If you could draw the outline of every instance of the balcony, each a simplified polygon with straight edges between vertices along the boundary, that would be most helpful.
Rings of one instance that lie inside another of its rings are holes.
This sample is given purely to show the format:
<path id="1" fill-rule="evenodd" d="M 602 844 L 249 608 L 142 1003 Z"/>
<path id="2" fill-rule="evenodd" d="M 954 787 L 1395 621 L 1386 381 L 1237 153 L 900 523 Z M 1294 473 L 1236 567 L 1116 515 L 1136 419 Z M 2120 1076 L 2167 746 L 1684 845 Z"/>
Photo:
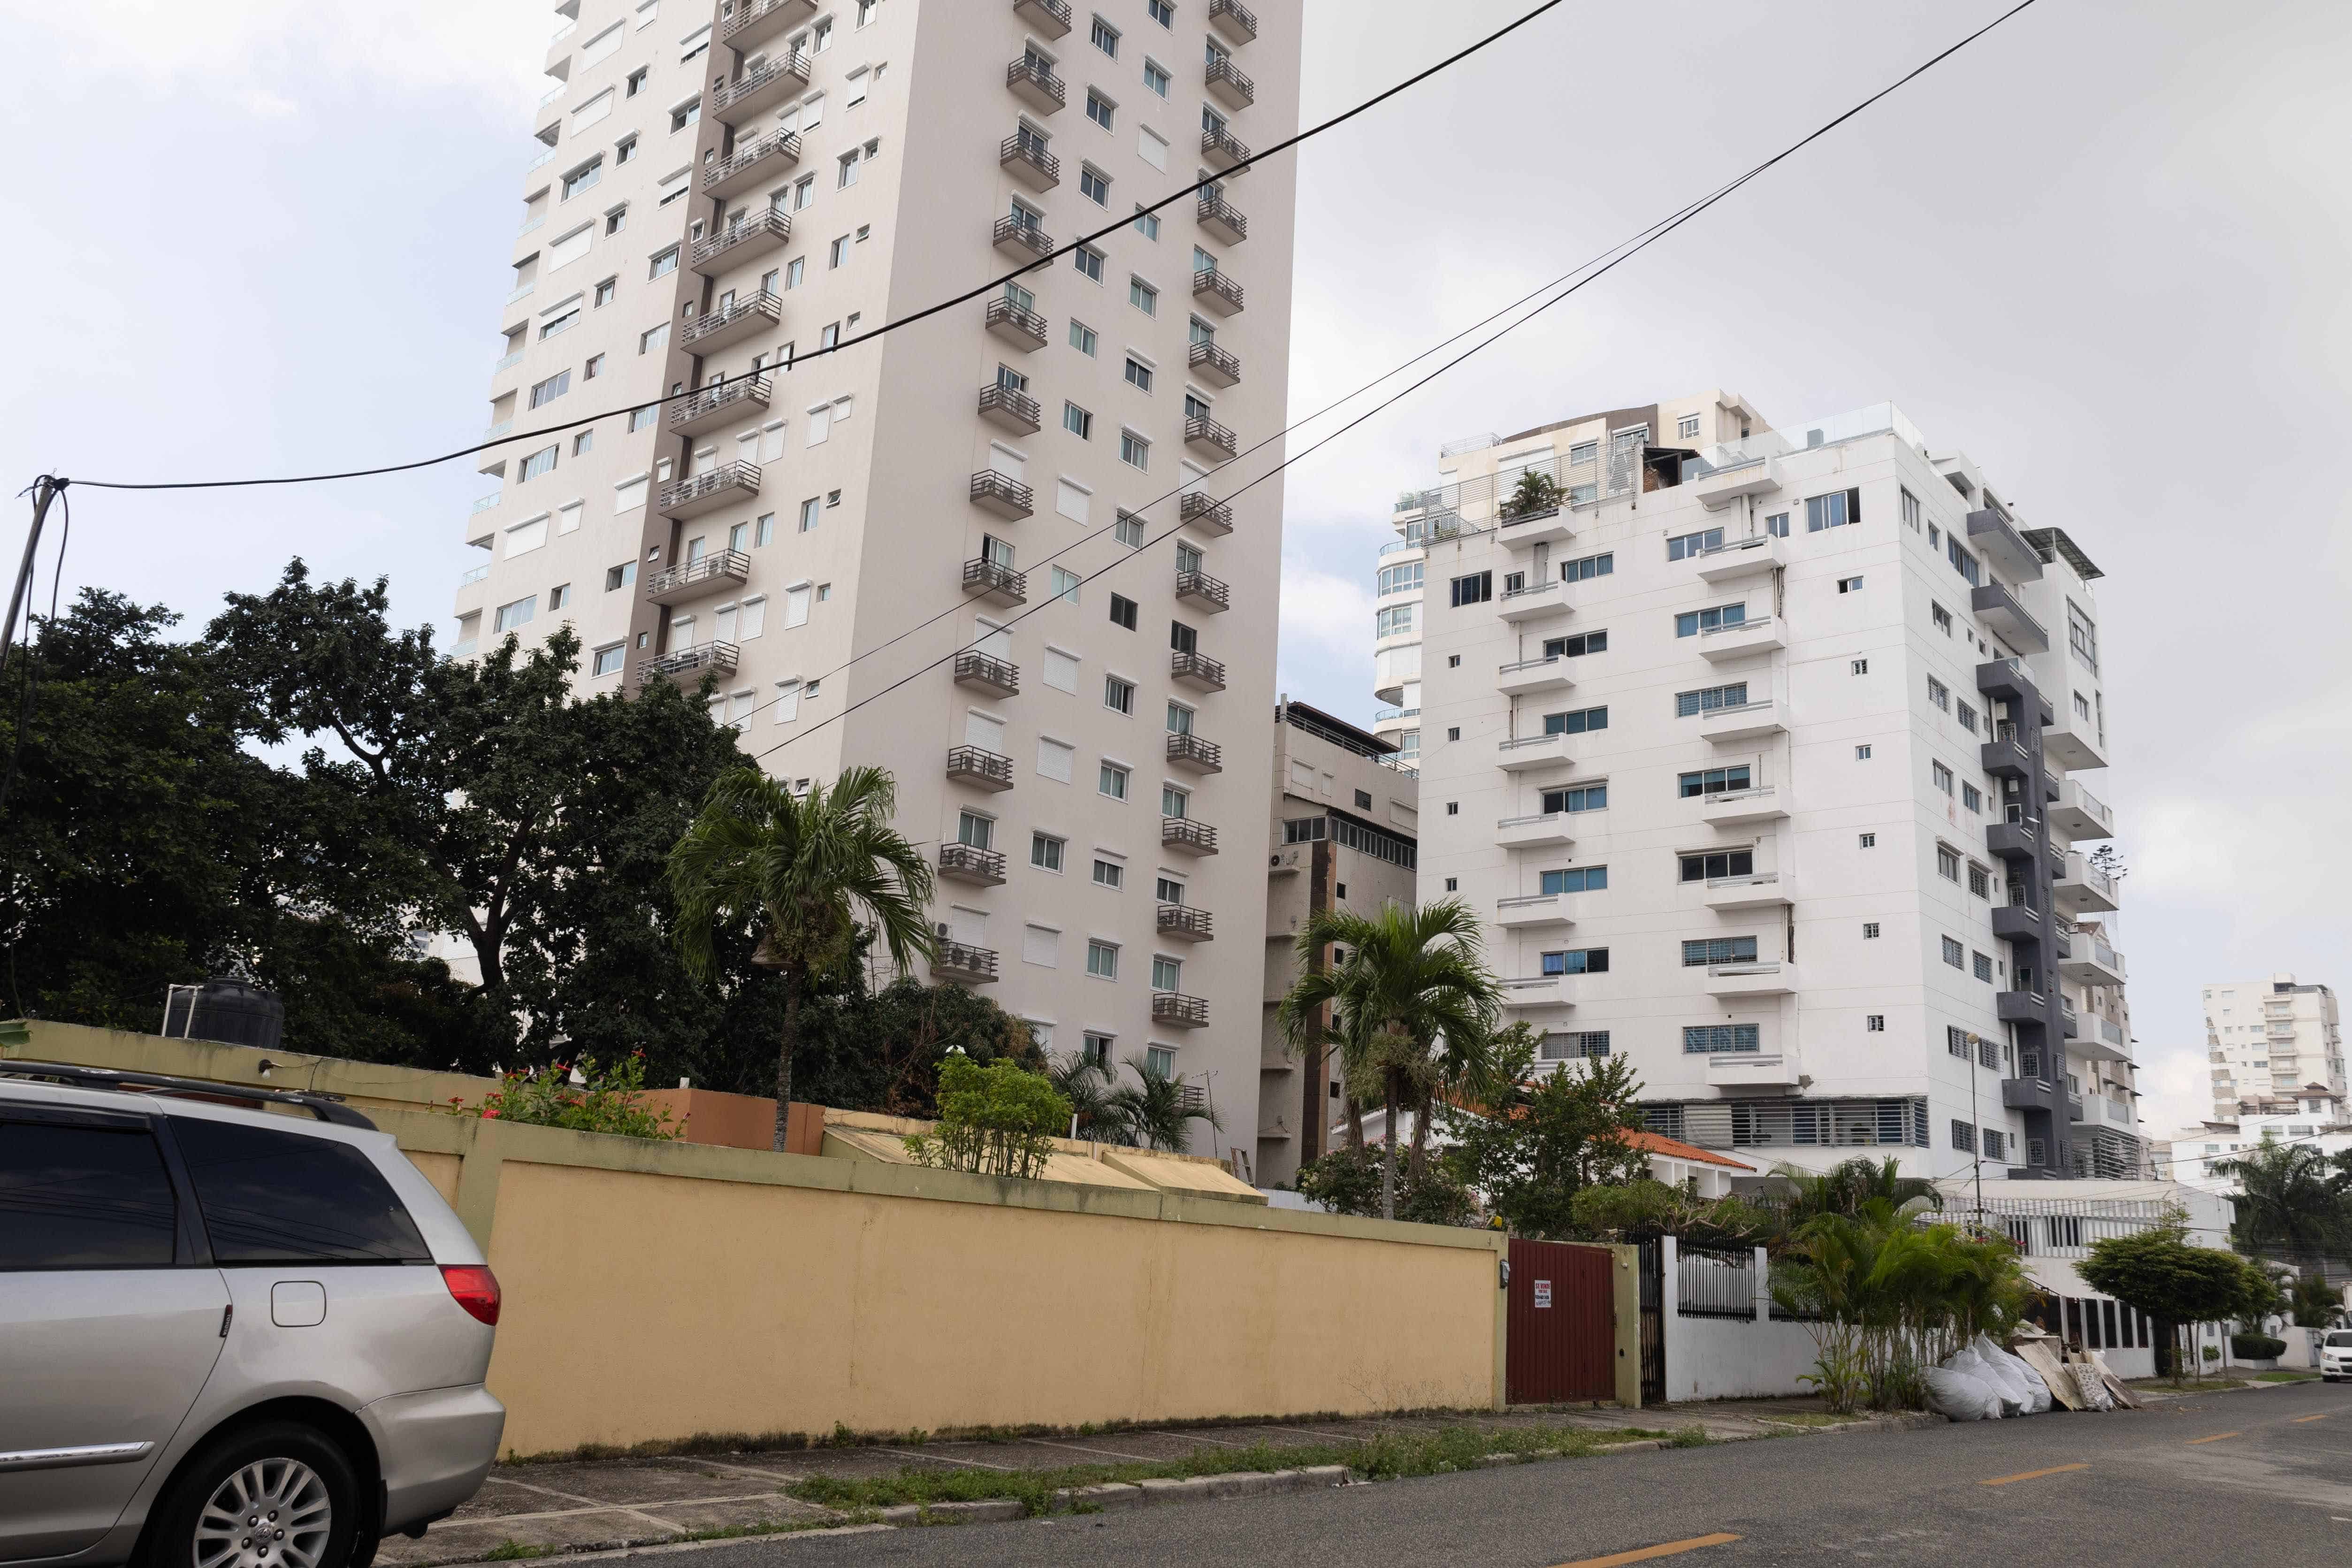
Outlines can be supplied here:
<path id="1" fill-rule="evenodd" d="M 701 194 L 707 197 L 726 198 L 782 174 L 798 163 L 802 145 L 796 133 L 780 130 L 761 137 L 706 168 L 701 180 Z M 704 270 L 699 265 L 703 249 L 711 242 L 706 241 L 697 246 L 697 270 Z M 778 237 L 780 242 L 790 236 L 788 226 Z"/>
<path id="2" fill-rule="evenodd" d="M 1996 724 L 1995 740 L 1980 743 L 1980 764 L 1983 771 L 1996 777 L 2026 780 L 2033 776 L 2032 757 L 2014 727 L 2005 721 Z"/>
<path id="3" fill-rule="evenodd" d="M 2039 581 L 2043 574 L 2043 563 L 2038 552 L 2020 535 L 2005 510 L 1996 505 L 1970 511 L 1966 520 L 1968 540 L 1978 554 L 2007 577 L 2020 581 Z"/>
<path id="4" fill-rule="evenodd" d="M 1222 613 L 1229 607 L 1230 598 L 1228 584 L 1217 578 L 1197 571 L 1180 571 L 1175 577 L 1175 595 L 1179 601 L 1191 603 L 1213 614 Z"/>
<path id="5" fill-rule="evenodd" d="M 1795 878 L 1776 871 L 1747 875 L 1708 879 L 1705 881 L 1703 901 L 1709 910 L 1725 913 L 1779 908 L 1793 903 L 1796 890 Z"/>
<path id="6" fill-rule="evenodd" d="M 2084 913 L 2111 911 L 2119 908 L 2119 887 L 2113 877 L 2093 866 L 2079 852 L 2068 852 L 2065 868 L 2054 882 L 2052 893 L 2063 910 L 2071 917 Z"/>
<path id="7" fill-rule="evenodd" d="M 662 486 L 656 497 L 656 513 L 674 521 L 682 521 L 758 498 L 761 471 L 754 465 L 735 461 L 720 464 L 703 473 Z"/>
<path id="8" fill-rule="evenodd" d="M 1701 738 L 1713 742 L 1734 742 L 1756 740 L 1781 733 L 1787 729 L 1787 716 L 1780 700 L 1769 698 L 1742 704 L 1706 710 L 1698 716 Z"/>
<path id="9" fill-rule="evenodd" d="M 1213 856 L 1218 852 L 1216 829 L 1213 826 L 1192 818 L 1162 816 L 1160 838 L 1163 848 L 1196 857 Z"/>
<path id="10" fill-rule="evenodd" d="M 1195 773 L 1205 774 L 1222 772 L 1222 753 L 1219 746 L 1190 732 L 1168 731 L 1164 738 L 1165 761 L 1171 765 Z"/>
<path id="11" fill-rule="evenodd" d="M 1497 925 L 1506 929 L 1522 929 L 1569 925 L 1573 923 L 1568 895 L 1563 893 L 1540 893 L 1497 899 L 1496 920 Z"/>
<path id="12" fill-rule="evenodd" d="M 983 420 L 1016 434 L 1034 435 L 1041 428 L 1041 409 L 1037 399 L 999 381 L 983 385 L 978 395 L 977 412 Z"/>
<path id="13" fill-rule="evenodd" d="M 2085 984 L 2121 985 L 2126 984 L 2126 973 L 2123 955 L 2101 938 L 2090 932 L 2077 931 L 2071 944 L 2070 955 L 2060 961 L 2059 969 L 2063 975 Z"/>
<path id="14" fill-rule="evenodd" d="M 1222 56 L 1208 60 L 1203 83 L 1211 95 L 1232 110 L 1249 108 L 1255 102 L 1255 83 L 1249 77 L 1235 67 L 1230 58 Z"/>
<path id="15" fill-rule="evenodd" d="M 1766 961 L 1707 965 L 1703 988 L 1709 995 L 1730 998 L 1776 996 L 1792 994 L 1798 989 L 1798 974 L 1794 965 L 1774 961 Z"/>
<path id="16" fill-rule="evenodd" d="M 1699 631 L 1697 652 L 1711 661 L 1720 661 L 1781 649 L 1785 647 L 1784 626 L 1778 616 L 1764 616 Z"/>
<path id="17" fill-rule="evenodd" d="M 1221 128 L 1203 131 L 1201 140 L 1201 153 L 1203 162 L 1216 171 L 1228 171 L 1251 158 L 1250 148 L 1229 130 Z"/>
<path id="18" fill-rule="evenodd" d="M 982 558 L 965 561 L 962 567 L 961 584 L 964 594 L 987 602 L 1007 605 L 1025 605 L 1026 574 L 1001 563 Z"/>
<path id="19" fill-rule="evenodd" d="M 707 108 L 712 118 L 735 129 L 807 89 L 810 78 L 810 58 L 803 53 L 786 58 L 770 58 L 731 82 L 713 87 Z"/>
<path id="20" fill-rule="evenodd" d="M 940 846 L 938 873 L 940 878 L 982 886 L 1002 885 L 1006 879 L 1006 858 L 1003 853 L 962 843 L 946 843 Z"/>
<path id="21" fill-rule="evenodd" d="M 1764 575 L 1785 567 L 1789 563 L 1784 541 L 1769 534 L 1730 542 L 1702 552 L 1688 559 L 1693 560 L 1696 575 L 1709 584 L 1723 584 L 1751 576 Z"/>
<path id="22" fill-rule="evenodd" d="M 1237 44 L 1254 41 L 1258 34 L 1257 17 L 1236 0 L 1209 0 L 1207 16 L 1210 26 L 1228 40 Z"/>
<path id="23" fill-rule="evenodd" d="M 1244 214 L 1225 200 L 1223 195 L 1213 192 L 1203 192 L 1196 203 L 1196 221 L 1210 236 L 1227 245 L 1243 243 L 1247 237 L 1247 219 Z"/>
<path id="24" fill-rule="evenodd" d="M 1696 796 L 1699 820 L 1717 827 L 1743 826 L 1785 818 L 1789 814 L 1785 793 L 1771 786 L 1759 786 L 1744 790 L 1724 792 Z"/>
<path id="25" fill-rule="evenodd" d="M 790 27 L 809 20 L 817 11 L 816 0 L 736 0 L 731 16 L 722 20 L 719 40 L 723 47 L 748 50 Z"/>
<path id="26" fill-rule="evenodd" d="M 1524 695 L 1569 689 L 1573 684 L 1569 660 L 1559 656 L 1549 656 L 1503 664 L 1498 667 L 1496 690 L 1507 695 Z"/>
<path id="27" fill-rule="evenodd" d="M 1497 517 L 1497 531 L 1501 542 L 1511 548 L 1530 547 L 1538 544 L 1564 542 L 1573 538 L 1570 511 L 1564 505 L 1520 512 L 1506 511 Z"/>
<path id="28" fill-rule="evenodd" d="M 1555 1007 L 1574 1005 L 1570 975 L 1560 973 L 1503 979 L 1499 982 L 1505 1008 Z"/>
<path id="29" fill-rule="evenodd" d="M 1517 773 L 1569 765 L 1572 763 L 1569 743 L 1570 737 L 1563 731 L 1507 740 L 1497 742 L 1497 764 L 1504 772 Z"/>
<path id="30" fill-rule="evenodd" d="M 1157 906 L 1156 931 L 1162 938 L 1189 942 L 1203 942 L 1213 939 L 1213 918 L 1207 910 L 1187 905 L 1161 903 Z"/>
<path id="31" fill-rule="evenodd" d="M 1039 113 L 1049 116 L 1066 106 L 1067 89 L 1045 61 L 1033 55 L 1025 55 L 1023 58 L 1013 61 L 1006 68 L 1006 86 L 1013 95 Z"/>
<path id="32" fill-rule="evenodd" d="M 698 355 L 708 355 L 775 328 L 781 321 L 781 300 L 778 295 L 762 292 L 738 300 L 720 309 L 688 322 L 677 339 L 681 349 Z"/>
<path id="33" fill-rule="evenodd" d="M 1002 518 L 1017 521 L 1034 515 L 1034 496 L 1031 488 L 1023 482 L 988 468 L 970 476 L 969 498 L 972 503 Z"/>
<path id="34" fill-rule="evenodd" d="M 461 592 L 466 588 L 486 581 L 490 570 L 489 564 L 486 563 L 469 569 L 463 573 L 458 581 L 458 587 Z"/>
<path id="35" fill-rule="evenodd" d="M 2042 734 L 2045 758 L 2067 769 L 2104 768 L 2108 765 L 2105 743 L 2092 721 L 2070 712 L 2064 724 L 2045 727 Z"/>
<path id="36" fill-rule="evenodd" d="M 960 782 L 988 792 L 1002 792 L 1013 788 L 1013 765 L 1011 758 L 976 746 L 961 745 L 950 749 L 946 757 L 945 776 L 951 782 Z"/>
<path id="37" fill-rule="evenodd" d="M 1066 35 L 1072 26 L 1072 9 L 1067 0 L 1015 0 L 1013 8 L 1016 16 L 1037 29 L 1049 39 L 1057 39 Z"/>
<path id="38" fill-rule="evenodd" d="M 2023 707 L 2037 706 L 2047 711 L 2030 671 L 2022 658 L 2008 658 L 1978 664 L 1976 670 L 1977 688 L 1980 693 Z"/>
<path id="39" fill-rule="evenodd" d="M 728 550 L 704 555 L 698 559 L 674 564 L 646 578 L 642 597 L 649 604 L 674 605 L 742 585 L 747 581 L 751 559 L 742 552 Z"/>
<path id="40" fill-rule="evenodd" d="M 1234 316 L 1244 309 L 1244 289 L 1216 268 L 1199 268 L 1193 272 L 1192 293 L 1195 301 L 1214 314 L 1224 317 Z"/>
<path id="41" fill-rule="evenodd" d="M 1570 813 L 1550 812 L 1505 817 L 1497 821 L 1496 844 L 1507 849 L 1566 847 L 1574 843 Z"/>
<path id="42" fill-rule="evenodd" d="M 2038 943 L 2046 924 L 2041 911 L 2024 904 L 1996 905 L 1991 911 L 1991 924 L 1994 937 L 2005 941 Z"/>
<path id="43" fill-rule="evenodd" d="M 985 327 L 991 333 L 1025 352 L 1034 352 L 1045 347 L 1048 340 L 1048 325 L 1044 316 L 1001 297 L 988 302 L 985 312 Z"/>
<path id="44" fill-rule="evenodd" d="M 2065 1097 L 2062 1086 L 2046 1079 L 2030 1077 L 2001 1079 L 2001 1105 L 2006 1110 L 2045 1112 L 2055 1118 L 2063 1116 Z"/>
<path id="45" fill-rule="evenodd" d="M 764 413 L 770 408 L 772 380 L 763 374 L 738 377 L 704 389 L 693 395 L 670 403 L 667 416 L 667 427 L 673 435 L 691 435 L 708 428 L 718 426 L 753 413 Z"/>
<path id="46" fill-rule="evenodd" d="M 1200 382 L 1219 388 L 1228 388 L 1238 384 L 1242 377 L 1238 357 L 1209 342 L 1196 342 L 1191 345 L 1188 353 L 1188 365 Z"/>
<path id="47" fill-rule="evenodd" d="M 1171 676 L 1175 682 L 1201 691 L 1223 691 L 1227 684 L 1225 668 L 1222 662 L 1196 651 L 1171 650 Z"/>
<path id="48" fill-rule="evenodd" d="M 2042 993 L 2019 990 L 2006 990 L 1995 993 L 1996 1015 L 2001 1023 L 2034 1028 L 2046 1028 L 2049 1016 L 2049 1000 Z"/>
<path id="49" fill-rule="evenodd" d="M 956 684 L 1000 696 L 1017 696 L 1019 689 L 1019 671 L 1016 664 L 968 649 L 956 655 L 953 665 L 953 679 Z"/>
<path id="50" fill-rule="evenodd" d="M 1564 583 L 1556 577 L 1548 576 L 1533 584 L 1506 588 L 1496 602 L 1496 614 L 1501 620 L 1514 624 L 1570 613 Z"/>
<path id="51" fill-rule="evenodd" d="M 2004 860 L 2032 862 L 2041 854 L 2043 842 L 2039 820 L 2021 814 L 2017 819 L 1994 822 L 1987 826 L 1987 847 L 1990 853 Z"/>
<path id="52" fill-rule="evenodd" d="M 1192 416 L 1186 418 L 1184 427 L 1186 446 L 1200 455 L 1231 460 L 1237 455 L 1237 437 L 1234 431 L 1207 416 Z"/>
<path id="53" fill-rule="evenodd" d="M 1050 152 L 1044 138 L 1024 132 L 1003 139 L 1000 148 L 1000 164 L 1017 180 L 1034 191 L 1044 192 L 1055 188 L 1059 183 L 1059 158 Z"/>
<path id="54" fill-rule="evenodd" d="M 2046 652 L 2050 646 L 2047 630 L 2023 607 L 2006 585 L 1997 581 L 1972 588 L 1970 607 L 1989 626 L 2009 642 L 2035 653 Z"/>
<path id="55" fill-rule="evenodd" d="M 1007 215 L 995 220 L 992 229 L 992 241 L 996 249 L 1017 259 L 1040 259 L 1050 257 L 1055 248 L 1055 242 L 1041 225 L 1032 219 Z"/>
<path id="56" fill-rule="evenodd" d="M 734 643 L 713 642 L 655 656 L 637 662 L 637 679 L 641 685 L 685 675 L 698 675 L 710 669 L 725 675 L 737 669 L 740 650 Z"/>
<path id="57" fill-rule="evenodd" d="M 2058 798 L 2048 807 L 2048 816 L 2053 826 L 2074 840 L 2112 837 L 2115 829 L 2112 810 L 2083 786 L 2077 779 L 2069 777 L 2061 784 Z"/>
<path id="58" fill-rule="evenodd" d="M 1202 998 L 1174 992 L 1154 991 L 1151 1000 L 1151 1014 L 1153 1022 L 1178 1027 L 1192 1028 L 1206 1026 L 1209 1021 L 1207 1002 Z"/>
<path id="59" fill-rule="evenodd" d="M 932 977 L 971 984 L 992 984 L 998 977 L 999 954 L 994 951 L 942 939 L 931 965 Z"/>
<path id="60" fill-rule="evenodd" d="M 1233 512 L 1229 506 L 1200 491 L 1184 492 L 1180 504 L 1180 520 L 1183 525 L 1198 527 L 1219 535 L 1230 534 L 1234 527 Z"/>
<path id="61" fill-rule="evenodd" d="M 1780 465 L 1777 458 L 1767 457 L 1726 468 L 1717 468 L 1693 479 L 1689 482 L 1702 506 L 1708 510 L 1720 510 L 1746 498 L 1769 494 L 1780 489 L 1782 479 Z"/>
<path id="62" fill-rule="evenodd" d="M 1713 1052 L 1706 1057 L 1706 1080 L 1709 1088 L 1733 1092 L 1753 1089 L 1787 1092 L 1801 1088 L 1803 1079 L 1796 1056 L 1788 1052 Z"/>

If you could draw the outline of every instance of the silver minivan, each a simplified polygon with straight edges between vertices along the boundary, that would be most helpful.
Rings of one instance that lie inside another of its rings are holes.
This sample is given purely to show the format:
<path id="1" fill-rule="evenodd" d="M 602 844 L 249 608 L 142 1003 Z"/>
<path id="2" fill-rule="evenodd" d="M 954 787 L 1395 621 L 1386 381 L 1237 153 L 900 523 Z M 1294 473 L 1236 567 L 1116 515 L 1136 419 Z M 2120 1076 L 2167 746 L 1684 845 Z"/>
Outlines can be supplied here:
<path id="1" fill-rule="evenodd" d="M 474 1495 L 496 1457 L 506 1412 L 485 1385 L 500 1297 L 480 1248 L 432 1185 L 364 1116 L 329 1098 L 54 1064 L 0 1061 L 0 1563 L 141 1564 L 148 1568 L 365 1568 L 383 1536 L 421 1532 Z"/>

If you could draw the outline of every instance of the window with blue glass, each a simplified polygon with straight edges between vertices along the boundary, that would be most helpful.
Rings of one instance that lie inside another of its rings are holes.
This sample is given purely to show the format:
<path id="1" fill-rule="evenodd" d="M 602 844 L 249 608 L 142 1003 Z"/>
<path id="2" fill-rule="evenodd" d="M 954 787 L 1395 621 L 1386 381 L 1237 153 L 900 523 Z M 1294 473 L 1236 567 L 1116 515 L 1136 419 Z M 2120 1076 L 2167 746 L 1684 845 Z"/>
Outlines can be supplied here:
<path id="1" fill-rule="evenodd" d="M 1548 975 L 1606 973 L 1609 967 L 1609 952 L 1606 947 L 1544 952 L 1541 956 L 1542 973 Z"/>
<path id="2" fill-rule="evenodd" d="M 1678 779 L 1680 795 L 1685 798 L 1743 791 L 1753 787 L 1751 764 L 1738 765 L 1682 773 Z"/>
<path id="3" fill-rule="evenodd" d="M 1545 814 L 1570 813 L 1605 809 L 1608 804 L 1606 782 L 1585 785 L 1547 790 L 1542 795 L 1542 809 Z"/>
<path id="4" fill-rule="evenodd" d="M 1805 503 L 1808 533 L 1861 522 L 1860 490 L 1854 489 L 1808 498 Z"/>
<path id="5" fill-rule="evenodd" d="M 1605 651 L 1608 647 L 1608 632 L 1604 629 L 1570 637 L 1547 639 L 1543 645 L 1544 658 L 1576 657 Z"/>
<path id="6" fill-rule="evenodd" d="M 1676 615 L 1675 634 L 1677 637 L 1687 637 L 1729 626 L 1743 625 L 1746 619 L 1745 601 Z"/>
<path id="7" fill-rule="evenodd" d="M 1559 574 L 1564 582 L 1576 582 L 1607 574 L 1613 574 L 1613 552 L 1604 552 L 1570 560 L 1562 563 Z"/>
<path id="8" fill-rule="evenodd" d="M 1544 733 L 1548 735 L 1563 733 L 1573 734 L 1602 730 L 1608 728 L 1608 708 L 1601 706 L 1589 709 L 1544 715 Z"/>
<path id="9" fill-rule="evenodd" d="M 1608 868 L 1604 865 L 1548 870 L 1541 873 L 1540 892 L 1546 895 L 1590 890 L 1605 889 L 1608 885 Z"/>
<path id="10" fill-rule="evenodd" d="M 1759 1052 L 1760 1048 L 1760 1026 L 1754 1023 L 1692 1026 L 1685 1026 L 1683 1033 L 1685 1052 L 1691 1054 L 1735 1053 Z"/>

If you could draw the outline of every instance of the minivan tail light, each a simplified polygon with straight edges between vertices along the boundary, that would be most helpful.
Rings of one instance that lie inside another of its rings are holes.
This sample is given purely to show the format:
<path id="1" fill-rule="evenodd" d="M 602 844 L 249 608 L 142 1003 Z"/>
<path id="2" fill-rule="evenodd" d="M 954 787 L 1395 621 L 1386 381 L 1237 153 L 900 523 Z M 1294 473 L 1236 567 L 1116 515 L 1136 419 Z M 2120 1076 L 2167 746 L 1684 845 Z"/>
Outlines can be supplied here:
<path id="1" fill-rule="evenodd" d="M 499 1321 L 501 1302 L 500 1288 L 491 1269 L 486 1265 L 442 1266 L 440 1270 L 451 1295 L 459 1306 L 484 1324 L 495 1326 Z"/>

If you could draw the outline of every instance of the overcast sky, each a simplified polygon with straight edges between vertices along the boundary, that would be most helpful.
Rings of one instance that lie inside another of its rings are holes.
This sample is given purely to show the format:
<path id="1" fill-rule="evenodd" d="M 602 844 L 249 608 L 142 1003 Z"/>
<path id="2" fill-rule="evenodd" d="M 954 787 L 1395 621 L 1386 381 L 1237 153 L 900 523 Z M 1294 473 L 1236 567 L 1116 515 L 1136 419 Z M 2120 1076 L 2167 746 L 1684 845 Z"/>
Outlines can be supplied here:
<path id="1" fill-rule="evenodd" d="M 2352 6 L 2313 0 L 2042 0 L 2003 28 L 1538 321 L 1290 471 L 1281 686 L 1350 718 L 1370 718 L 1371 565 L 1397 489 L 1431 483 L 1440 441 L 1717 385 L 1744 394 L 1775 424 L 1892 399 L 1939 449 L 1965 449 L 2032 524 L 2063 526 L 2101 566 L 2102 642 L 2117 766 L 2090 787 L 2118 807 L 2131 877 L 2119 921 L 2152 1130 L 2207 1111 L 2199 983 L 2271 973 L 2352 985 L 2340 889 L 2352 881 L 2342 455 L 2352 421 Z M 551 11 L 532 0 L 415 0 L 397 7 L 286 0 L 112 0 L 105 5 L 0 0 L 0 44 L 25 69 L 0 107 L 15 149 L 0 195 L 11 325 L 0 462 L 10 492 L 41 470 L 139 479 L 343 466 L 456 447 L 478 432 Z M 1312 410 L 1720 183 L 1999 13 L 1976 0 L 1653 0 L 1637 7 L 1570 0 L 1507 45 L 1302 149 L 1293 414 Z M 203 620 L 229 589 L 262 590 L 296 552 L 324 574 L 391 576 L 399 617 L 447 628 L 468 502 L 489 485 L 467 466 L 355 486 L 147 497 L 82 491 L 66 587 L 98 582 Z M 1364 98 L 1522 10 L 1532 0 L 1307 0 L 1307 118 Z"/>

